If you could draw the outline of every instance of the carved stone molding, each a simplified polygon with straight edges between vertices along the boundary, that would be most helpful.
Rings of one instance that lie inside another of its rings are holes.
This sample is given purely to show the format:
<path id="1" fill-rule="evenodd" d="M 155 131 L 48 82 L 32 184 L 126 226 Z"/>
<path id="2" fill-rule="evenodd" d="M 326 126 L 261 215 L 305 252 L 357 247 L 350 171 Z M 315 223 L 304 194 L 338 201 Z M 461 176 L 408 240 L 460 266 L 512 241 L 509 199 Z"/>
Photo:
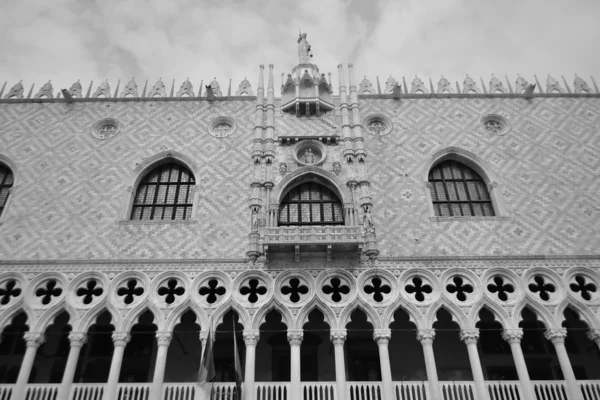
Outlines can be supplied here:
<path id="1" fill-rule="evenodd" d="M 373 338 L 378 345 L 387 345 L 391 339 L 391 329 L 374 329 L 373 336 Z"/>
<path id="2" fill-rule="evenodd" d="M 477 329 L 465 329 L 460 331 L 460 340 L 467 344 L 473 343 L 477 343 L 477 342 L 479 338 L 479 330 Z"/>
<path id="3" fill-rule="evenodd" d="M 435 330 L 433 329 L 422 329 L 417 331 L 417 340 L 423 345 L 430 345 L 432 344 L 435 337 Z"/>
<path id="4" fill-rule="evenodd" d="M 86 333 L 80 332 L 70 332 L 68 336 L 69 342 L 70 340 L 71 347 L 82 347 L 87 341 L 87 337 Z"/>
<path id="5" fill-rule="evenodd" d="M 23 337 L 26 342 L 27 346 L 32 347 L 38 347 L 42 344 L 44 343 L 45 339 L 44 334 L 41 332 L 25 332 Z"/>
<path id="6" fill-rule="evenodd" d="M 131 339 L 131 335 L 127 332 L 113 332 L 112 337 L 113 342 L 115 346 L 126 346 L 127 344 Z"/>
<path id="7" fill-rule="evenodd" d="M 504 330 L 502 334 L 502 338 L 509 343 L 520 343 L 523 337 L 523 331 L 520 327 L 519 329 L 510 329 Z"/>
<path id="8" fill-rule="evenodd" d="M 567 336 L 567 332 L 566 328 L 559 328 L 555 329 L 548 329 L 544 334 L 545 338 L 550 341 L 554 344 L 564 343 Z"/>
<path id="9" fill-rule="evenodd" d="M 160 346 L 167 346 L 170 344 L 172 337 L 172 333 L 170 332 L 157 332 L 156 334 L 157 344 Z"/>
<path id="10" fill-rule="evenodd" d="M 256 330 L 244 330 L 243 332 L 243 336 L 244 342 L 246 346 L 256 346 L 259 340 L 260 336 L 260 332 Z"/>
<path id="11" fill-rule="evenodd" d="M 303 331 L 301 330 L 288 330 L 287 335 L 288 341 L 290 344 L 290 346 L 300 346 L 302 342 L 303 338 Z"/>
<path id="12" fill-rule="evenodd" d="M 330 333 L 330 338 L 334 346 L 343 346 L 346 340 L 347 336 L 347 331 L 344 329 L 340 329 L 336 330 L 331 330 Z"/>

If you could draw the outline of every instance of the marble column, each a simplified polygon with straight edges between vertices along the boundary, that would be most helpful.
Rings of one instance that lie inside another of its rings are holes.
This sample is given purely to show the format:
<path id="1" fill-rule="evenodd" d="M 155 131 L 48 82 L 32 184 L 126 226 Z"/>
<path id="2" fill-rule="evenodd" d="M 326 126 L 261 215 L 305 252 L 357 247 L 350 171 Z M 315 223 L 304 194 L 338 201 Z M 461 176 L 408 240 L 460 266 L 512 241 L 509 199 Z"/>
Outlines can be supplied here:
<path id="1" fill-rule="evenodd" d="M 168 348 L 172 338 L 172 332 L 156 332 L 157 348 L 157 354 L 155 362 L 153 381 L 152 382 L 150 399 L 157 400 L 162 400 L 162 389 L 167 358 Z"/>
<path id="2" fill-rule="evenodd" d="M 127 344 L 131 339 L 131 335 L 126 332 L 113 332 L 112 337 L 114 347 L 105 394 L 103 400 L 117 400 L 117 387 L 119 380 L 124 351 Z"/>
<path id="3" fill-rule="evenodd" d="M 35 358 L 38 349 L 45 340 L 43 332 L 24 332 L 24 339 L 26 343 L 26 349 L 16 383 L 14 387 L 12 398 L 14 400 L 23 400 L 25 396 L 26 387 L 29 379 Z"/>
<path id="4" fill-rule="evenodd" d="M 523 335 L 523 330 L 520 328 L 514 329 L 505 330 L 502 334 L 502 338 L 509 343 L 513 357 L 514 362 L 523 393 L 524 400 L 536 400 L 534 389 L 530 379 L 526 364 L 521 347 L 521 342 Z"/>
<path id="5" fill-rule="evenodd" d="M 394 395 L 390 362 L 388 345 L 391 338 L 391 329 L 375 329 L 373 333 L 373 337 L 379 348 L 379 356 L 381 373 L 383 390 L 383 400 L 394 400 Z"/>
<path id="6" fill-rule="evenodd" d="M 435 337 L 435 329 L 422 329 L 417 331 L 417 339 L 422 344 L 427 375 L 432 400 L 443 400 L 442 394 L 439 383 L 435 361 L 432 344 Z"/>
<path id="7" fill-rule="evenodd" d="M 479 336 L 479 329 L 465 329 L 460 331 L 460 339 L 466 344 L 475 387 L 476 399 L 489 400 L 489 395 L 486 387 L 480 360 L 477 347 L 477 343 Z"/>
<path id="8" fill-rule="evenodd" d="M 347 335 L 346 329 L 330 330 L 330 338 L 334 347 L 335 365 L 336 383 L 337 395 L 336 400 L 345 400 L 349 398 L 347 391 L 345 368 L 344 345 Z"/>
<path id="9" fill-rule="evenodd" d="M 600 329 L 590 329 L 592 330 L 588 331 L 587 335 L 589 339 L 595 342 L 599 349 L 600 349 Z"/>
<path id="10" fill-rule="evenodd" d="M 566 328 L 559 328 L 557 329 L 548 329 L 544 335 L 546 339 L 551 341 L 554 346 L 564 378 L 566 383 L 569 400 L 583 400 L 583 396 L 576 379 L 564 344 L 567 333 Z"/>
<path id="11" fill-rule="evenodd" d="M 256 348 L 260 335 L 259 331 L 253 330 L 243 330 L 243 337 L 246 348 L 245 367 L 245 389 L 243 394 L 244 400 L 254 400 L 255 394 L 255 360 Z"/>
<path id="12" fill-rule="evenodd" d="M 291 361 L 290 366 L 290 400 L 301 400 L 302 396 L 301 395 L 302 391 L 301 384 L 301 367 L 300 350 L 303 337 L 303 330 L 288 330 L 287 336 L 290 346 L 290 357 Z"/>
<path id="13" fill-rule="evenodd" d="M 68 337 L 70 342 L 70 348 L 68 357 L 64 372 L 63 373 L 62 381 L 57 396 L 58 400 L 67 400 L 69 397 L 71 386 L 73 382 L 81 349 L 87 340 L 87 336 L 85 333 L 77 332 L 71 332 Z"/>

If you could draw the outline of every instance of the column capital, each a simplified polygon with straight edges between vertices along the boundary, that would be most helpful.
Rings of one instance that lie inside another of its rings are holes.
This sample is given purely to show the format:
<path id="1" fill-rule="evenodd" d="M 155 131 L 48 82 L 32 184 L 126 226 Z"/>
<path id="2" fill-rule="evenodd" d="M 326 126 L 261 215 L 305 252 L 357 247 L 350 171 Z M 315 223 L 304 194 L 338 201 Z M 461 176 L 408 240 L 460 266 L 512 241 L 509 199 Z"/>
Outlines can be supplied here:
<path id="1" fill-rule="evenodd" d="M 432 344 L 435 337 L 435 330 L 433 329 L 421 329 L 417 331 L 417 340 L 421 342 L 422 345 L 428 344 Z"/>
<path id="2" fill-rule="evenodd" d="M 260 336 L 260 332 L 256 330 L 244 330 L 243 332 L 243 336 L 244 342 L 246 346 L 256 346 L 259 340 Z"/>
<path id="3" fill-rule="evenodd" d="M 42 344 L 44 343 L 45 339 L 44 334 L 41 332 L 29 332 L 29 331 L 24 333 L 24 340 L 25 340 L 28 347 L 38 347 Z"/>
<path id="4" fill-rule="evenodd" d="M 544 334 L 545 338 L 553 343 L 553 344 L 564 343 L 565 339 L 567 335 L 567 331 L 566 328 L 558 328 L 554 329 L 550 329 L 546 330 Z"/>
<path id="5" fill-rule="evenodd" d="M 300 346 L 302 342 L 303 338 L 303 330 L 288 330 L 287 335 L 288 341 L 293 347 L 293 345 Z"/>
<path id="6" fill-rule="evenodd" d="M 167 346 L 170 344 L 172 337 L 172 333 L 170 332 L 156 332 L 156 338 L 158 346 Z"/>
<path id="7" fill-rule="evenodd" d="M 82 347 L 87 341 L 87 337 L 86 333 L 80 332 L 70 332 L 68 336 L 69 342 L 70 340 L 71 347 Z"/>
<path id="8" fill-rule="evenodd" d="M 373 334 L 373 338 L 375 342 L 379 345 L 387 345 L 391 339 L 391 330 L 389 329 L 374 329 Z"/>
<path id="9" fill-rule="evenodd" d="M 347 333 L 346 329 L 336 329 L 334 330 L 330 330 L 330 339 L 332 342 L 334 346 L 343 346 L 347 337 Z"/>
<path id="10" fill-rule="evenodd" d="M 127 332 L 113 332 L 112 335 L 112 339 L 115 346 L 126 346 L 127 344 L 131 339 L 131 335 Z"/>
<path id="11" fill-rule="evenodd" d="M 593 341 L 597 343 L 600 341 L 600 329 L 590 329 L 587 333 L 588 338 Z"/>
<path id="12" fill-rule="evenodd" d="M 479 338 L 479 330 L 477 329 L 464 329 L 460 331 L 460 340 L 464 342 L 466 344 L 477 343 L 477 342 Z"/>
<path id="13" fill-rule="evenodd" d="M 508 329 L 504 330 L 502 334 L 502 338 L 509 343 L 520 343 L 523 337 L 523 330 L 522 328 L 519 328 L 515 329 Z"/>

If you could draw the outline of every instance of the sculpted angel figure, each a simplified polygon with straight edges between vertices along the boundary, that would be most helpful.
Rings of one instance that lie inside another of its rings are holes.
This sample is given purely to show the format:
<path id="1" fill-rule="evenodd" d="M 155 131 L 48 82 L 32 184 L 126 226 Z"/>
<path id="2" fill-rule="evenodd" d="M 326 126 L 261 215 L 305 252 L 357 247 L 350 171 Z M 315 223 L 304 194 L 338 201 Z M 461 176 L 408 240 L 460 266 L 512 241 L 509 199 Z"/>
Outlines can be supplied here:
<path id="1" fill-rule="evenodd" d="M 298 50 L 299 60 L 300 64 L 310 63 L 313 56 L 311 50 L 311 45 L 307 42 L 306 38 L 307 34 L 305 33 L 300 33 L 297 41 L 298 45 Z"/>

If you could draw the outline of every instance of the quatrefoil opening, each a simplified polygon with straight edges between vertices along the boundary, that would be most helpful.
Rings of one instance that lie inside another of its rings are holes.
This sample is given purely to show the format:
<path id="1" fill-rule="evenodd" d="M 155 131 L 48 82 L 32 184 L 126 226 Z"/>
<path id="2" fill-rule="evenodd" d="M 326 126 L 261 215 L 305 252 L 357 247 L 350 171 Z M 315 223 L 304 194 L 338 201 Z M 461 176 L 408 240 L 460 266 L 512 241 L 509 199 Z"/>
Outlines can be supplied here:
<path id="1" fill-rule="evenodd" d="M 177 296 L 182 296 L 185 292 L 185 287 L 179 286 L 179 282 L 175 279 L 169 279 L 166 286 L 161 286 L 158 290 L 158 296 L 165 296 L 165 302 L 168 304 L 172 304 L 175 300 Z"/>
<path id="2" fill-rule="evenodd" d="M 122 287 L 117 290 L 117 295 L 124 296 L 123 302 L 128 305 L 134 301 L 135 297 L 141 296 L 144 292 L 144 288 L 138 285 L 137 279 L 131 279 L 127 282 L 126 287 Z"/>
<path id="3" fill-rule="evenodd" d="M 62 293 L 62 289 L 57 286 L 57 281 L 53 279 L 47 281 L 45 287 L 38 288 L 35 293 L 36 296 L 41 298 L 42 305 L 47 305 L 51 302 L 53 297 L 59 297 Z"/>
<path id="4" fill-rule="evenodd" d="M 473 293 L 473 286 L 469 284 L 465 284 L 462 277 L 456 275 L 453 279 L 453 283 L 448 284 L 446 287 L 447 291 L 452 294 L 456 293 L 456 297 L 459 301 L 463 302 L 467 300 L 467 294 Z"/>
<path id="5" fill-rule="evenodd" d="M 0 304 L 5 305 L 9 303 L 12 298 L 16 298 L 21 294 L 22 290 L 16 287 L 18 283 L 14 280 L 8 280 L 4 288 L 0 288 L 0 299 L 1 297 Z"/>
<path id="6" fill-rule="evenodd" d="M 373 300 L 377 302 L 382 302 L 384 299 L 384 295 L 391 293 L 391 287 L 383 282 L 381 278 L 377 277 L 373 277 L 370 284 L 365 285 L 364 289 L 365 293 L 373 295 Z"/>
<path id="7" fill-rule="evenodd" d="M 430 294 L 433 290 L 430 284 L 423 284 L 422 278 L 418 277 L 412 277 L 412 284 L 406 285 L 405 290 L 410 294 L 414 294 L 416 300 L 420 302 L 425 301 L 425 294 Z"/>
<path id="8" fill-rule="evenodd" d="M 550 300 L 550 293 L 554 293 L 556 289 L 555 285 L 551 283 L 547 283 L 544 276 L 539 275 L 534 276 L 534 282 L 528 285 L 529 290 L 533 293 L 538 293 L 540 298 L 545 301 Z"/>
<path id="9" fill-rule="evenodd" d="M 514 293 L 514 286 L 509 283 L 505 283 L 503 276 L 498 275 L 493 278 L 493 283 L 488 284 L 487 288 L 490 293 L 497 293 L 498 298 L 502 301 L 507 301 L 510 293 Z"/>
<path id="10" fill-rule="evenodd" d="M 597 291 L 597 287 L 594 283 L 586 282 L 586 277 L 578 274 L 575 278 L 576 282 L 569 285 L 570 289 L 575 293 L 579 293 L 584 300 L 588 301 L 592 299 L 592 293 L 595 293 Z"/>
<path id="11" fill-rule="evenodd" d="M 207 296 L 206 299 L 207 303 L 212 304 L 217 301 L 219 296 L 225 295 L 226 291 L 225 286 L 219 286 L 219 283 L 217 279 L 210 279 L 207 284 L 207 286 L 204 286 L 199 289 L 199 294 L 202 296 Z"/>
<path id="12" fill-rule="evenodd" d="M 258 301 L 258 297 L 267 294 L 267 287 L 259 285 L 259 280 L 253 278 L 248 281 L 248 285 L 240 287 L 240 294 L 248 296 L 248 301 L 253 304 Z"/>
<path id="13" fill-rule="evenodd" d="M 346 295 L 350 293 L 350 289 L 348 285 L 343 284 L 339 278 L 330 278 L 330 285 L 324 285 L 322 289 L 323 293 L 328 294 L 326 295 L 331 295 L 331 300 L 337 303 L 342 300 L 342 295 Z"/>
<path id="14" fill-rule="evenodd" d="M 83 297 L 82 302 L 87 305 L 93 302 L 94 297 L 98 297 L 103 294 L 103 290 L 101 287 L 97 287 L 98 285 L 98 281 L 94 279 L 90 279 L 87 283 L 85 287 L 78 288 L 76 292 L 76 296 Z"/>
<path id="15" fill-rule="evenodd" d="M 294 303 L 300 302 L 301 295 L 306 295 L 309 291 L 308 287 L 300 282 L 299 278 L 291 278 L 289 281 L 289 285 L 282 286 L 281 293 L 285 295 L 289 295 L 289 300 Z"/>

